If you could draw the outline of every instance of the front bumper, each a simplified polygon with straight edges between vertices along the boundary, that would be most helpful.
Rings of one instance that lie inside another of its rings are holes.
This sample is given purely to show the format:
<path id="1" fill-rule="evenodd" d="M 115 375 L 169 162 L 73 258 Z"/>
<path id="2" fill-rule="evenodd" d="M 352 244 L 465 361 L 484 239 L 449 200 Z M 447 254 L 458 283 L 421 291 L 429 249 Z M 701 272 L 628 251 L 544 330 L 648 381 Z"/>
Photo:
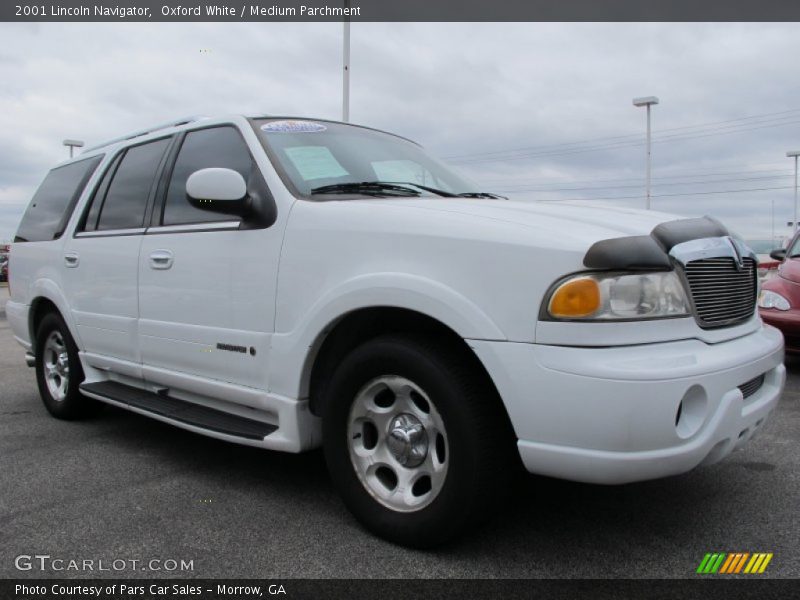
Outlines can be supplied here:
<path id="1" fill-rule="evenodd" d="M 468 341 L 490 373 L 503 399 L 517 435 L 520 455 L 527 469 L 534 473 L 585 482 L 615 484 L 651 479 L 685 472 L 697 466 L 716 462 L 749 440 L 776 406 L 784 386 L 783 341 L 780 331 L 768 326 L 740 338 L 715 344 L 694 340 L 609 348 L 583 348 L 472 340 Z M 739 386 L 764 374 L 763 384 L 746 399 Z"/>

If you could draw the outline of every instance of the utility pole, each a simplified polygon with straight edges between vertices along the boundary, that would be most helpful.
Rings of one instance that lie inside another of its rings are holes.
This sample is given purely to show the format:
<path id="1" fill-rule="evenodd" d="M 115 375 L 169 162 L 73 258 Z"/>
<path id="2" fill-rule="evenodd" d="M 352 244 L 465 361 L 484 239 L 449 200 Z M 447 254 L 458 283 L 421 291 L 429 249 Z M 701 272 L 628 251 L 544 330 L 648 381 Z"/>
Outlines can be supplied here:
<path id="1" fill-rule="evenodd" d="M 654 96 L 650 96 L 633 99 L 633 105 L 637 107 L 646 106 L 646 196 L 646 209 L 650 211 L 651 205 L 651 106 L 659 103 L 659 99 Z"/>
<path id="2" fill-rule="evenodd" d="M 342 121 L 349 122 L 350 70 L 350 17 L 345 15 L 343 23 L 343 93 L 342 116 Z M 344 0 L 345 12 L 348 13 L 350 6 L 350 0 Z"/>
<path id="3" fill-rule="evenodd" d="M 797 234 L 798 226 L 798 156 L 800 156 L 800 151 L 790 151 L 786 153 L 786 157 L 794 158 L 794 205 L 793 228 L 793 232 Z"/>

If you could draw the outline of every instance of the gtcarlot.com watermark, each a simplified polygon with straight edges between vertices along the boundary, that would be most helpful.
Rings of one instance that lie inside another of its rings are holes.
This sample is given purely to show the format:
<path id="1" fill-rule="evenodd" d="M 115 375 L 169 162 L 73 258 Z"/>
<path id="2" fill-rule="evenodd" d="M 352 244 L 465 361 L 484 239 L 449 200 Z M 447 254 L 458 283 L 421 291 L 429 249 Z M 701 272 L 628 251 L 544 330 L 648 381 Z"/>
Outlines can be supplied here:
<path id="1" fill-rule="evenodd" d="M 54 557 L 50 555 L 42 554 L 27 555 L 23 554 L 17 556 L 14 560 L 15 569 L 21 571 L 64 572 L 114 572 L 137 571 L 168 572 L 194 572 L 194 560 L 153 558 L 145 559 L 117 558 L 76 558 Z"/>

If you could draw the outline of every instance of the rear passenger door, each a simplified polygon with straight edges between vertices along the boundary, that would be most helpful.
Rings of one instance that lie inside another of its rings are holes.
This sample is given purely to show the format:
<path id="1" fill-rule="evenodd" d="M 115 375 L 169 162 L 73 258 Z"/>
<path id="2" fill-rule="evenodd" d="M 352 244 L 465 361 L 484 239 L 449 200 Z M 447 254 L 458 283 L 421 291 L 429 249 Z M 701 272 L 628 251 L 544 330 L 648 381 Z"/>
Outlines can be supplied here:
<path id="1" fill-rule="evenodd" d="M 91 364 L 100 368 L 109 368 L 126 375 L 141 377 L 137 331 L 138 308 L 137 287 L 139 253 L 148 213 L 152 208 L 158 174 L 162 166 L 173 138 L 163 138 L 132 146 L 117 155 L 107 168 L 86 208 L 74 235 L 65 245 L 64 258 L 65 283 L 75 323 Z"/>
<path id="2" fill-rule="evenodd" d="M 172 169 L 143 242 L 139 267 L 140 343 L 145 379 L 173 388 L 192 387 L 201 378 L 265 389 L 267 377 L 266 363 L 274 318 L 275 289 L 281 238 L 277 227 L 255 228 L 235 217 L 196 208 L 189 204 L 186 193 L 186 179 L 195 171 L 206 168 L 228 168 L 238 171 L 247 183 L 249 193 L 264 199 L 271 199 L 262 176 L 241 133 L 234 125 L 219 125 L 187 132 L 177 143 L 178 148 Z"/>

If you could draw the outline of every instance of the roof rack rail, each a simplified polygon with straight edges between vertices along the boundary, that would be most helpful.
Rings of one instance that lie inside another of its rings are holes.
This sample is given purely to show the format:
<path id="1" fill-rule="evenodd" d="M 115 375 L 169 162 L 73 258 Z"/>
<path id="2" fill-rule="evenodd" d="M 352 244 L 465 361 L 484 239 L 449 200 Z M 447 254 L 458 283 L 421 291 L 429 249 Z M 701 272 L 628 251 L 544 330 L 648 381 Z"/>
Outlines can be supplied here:
<path id="1" fill-rule="evenodd" d="M 139 137 L 162 130 L 190 123 L 206 118 L 205 116 L 196 115 L 173 120 L 130 133 L 87 148 L 81 154 L 102 148 L 110 145 Z"/>

